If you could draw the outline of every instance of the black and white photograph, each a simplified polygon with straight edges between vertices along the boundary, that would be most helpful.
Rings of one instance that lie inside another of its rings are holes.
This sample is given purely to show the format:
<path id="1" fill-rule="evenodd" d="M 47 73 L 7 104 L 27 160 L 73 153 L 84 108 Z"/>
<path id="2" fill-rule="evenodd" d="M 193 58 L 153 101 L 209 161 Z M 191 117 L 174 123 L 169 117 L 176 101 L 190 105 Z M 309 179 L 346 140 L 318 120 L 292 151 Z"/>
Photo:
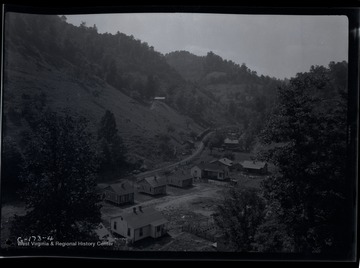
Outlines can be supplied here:
<path id="1" fill-rule="evenodd" d="M 66 256 L 78 250 L 91 255 L 110 253 L 116 255 L 152 252 L 170 254 L 204 253 L 210 256 L 244 254 L 298 254 L 304 258 L 354 261 L 356 254 L 356 179 L 353 175 L 354 164 L 349 159 L 350 132 L 349 127 L 349 63 L 349 18 L 343 15 L 234 14 L 185 12 L 163 12 L 75 14 L 45 14 L 28 12 L 5 12 L 4 17 L 2 106 L 1 167 L 1 253 L 30 251 L 35 255 L 54 251 Z"/>

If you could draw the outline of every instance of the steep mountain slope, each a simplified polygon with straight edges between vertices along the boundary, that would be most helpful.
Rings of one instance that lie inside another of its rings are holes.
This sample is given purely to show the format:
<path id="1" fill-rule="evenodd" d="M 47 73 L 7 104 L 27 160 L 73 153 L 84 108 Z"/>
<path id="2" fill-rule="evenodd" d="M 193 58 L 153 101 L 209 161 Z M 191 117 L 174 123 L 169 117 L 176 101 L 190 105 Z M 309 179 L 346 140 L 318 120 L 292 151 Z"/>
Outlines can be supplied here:
<path id="1" fill-rule="evenodd" d="M 34 117 L 49 108 L 58 111 L 66 109 L 86 117 L 96 133 L 101 118 L 108 109 L 115 115 L 120 134 L 129 152 L 129 158 L 134 161 L 143 160 L 150 166 L 168 159 L 161 148 L 167 147 L 179 153 L 186 151 L 185 141 L 209 127 L 219 127 L 231 124 L 239 124 L 245 132 L 254 128 L 259 129 L 269 106 L 277 82 L 267 77 L 260 77 L 245 67 L 225 60 L 210 51 L 206 57 L 199 57 L 186 52 L 175 52 L 164 56 L 145 43 L 121 33 L 111 34 L 98 34 L 96 26 L 88 27 L 84 24 L 77 27 L 67 23 L 65 17 L 8 13 L 6 19 L 4 98 L 5 130 L 8 135 L 18 135 L 28 127 Z M 166 97 L 163 102 L 153 103 L 156 96 Z"/>
<path id="2" fill-rule="evenodd" d="M 170 128 L 174 137 L 169 140 L 169 146 L 180 146 L 177 152 L 182 152 L 182 141 L 190 138 L 190 132 L 200 133 L 203 129 L 192 119 L 164 103 L 157 109 L 152 106 L 152 96 L 146 97 L 142 94 L 133 96 L 135 91 L 131 87 L 131 83 L 143 77 L 145 82 L 150 75 L 156 77 L 156 88 L 163 92 L 171 83 L 182 85 L 183 79 L 162 60 L 161 56 L 144 48 L 139 50 L 148 52 L 152 60 L 144 61 L 137 59 L 141 53 L 134 53 L 135 60 L 120 61 L 122 56 L 115 58 L 123 72 L 117 71 L 116 76 L 127 76 L 129 85 L 119 89 L 118 84 L 110 79 L 112 69 L 106 71 L 105 67 L 95 66 L 94 60 L 82 50 L 75 49 L 67 51 L 66 42 L 75 43 L 76 39 L 72 39 L 64 33 L 62 45 L 60 41 L 61 33 L 57 33 L 57 39 L 50 38 L 53 33 L 48 28 L 54 27 L 59 29 L 68 28 L 68 31 L 89 31 L 68 24 L 57 17 L 14 14 L 7 18 L 7 38 L 5 44 L 4 110 L 5 120 L 4 127 L 5 135 L 10 135 L 20 141 L 20 135 L 23 130 L 27 130 L 32 118 L 49 108 L 58 111 L 68 110 L 72 113 L 85 116 L 90 122 L 90 126 L 95 133 L 101 119 L 107 109 L 114 113 L 119 131 L 129 152 L 129 158 L 135 160 L 144 159 L 148 166 L 155 164 L 161 160 L 159 148 L 159 135 L 168 134 Z M 114 36 L 102 36 L 95 34 L 94 40 L 105 40 Z M 74 58 L 65 55 L 72 51 L 77 51 Z M 160 68 L 150 68 L 151 62 Z M 103 74 L 95 74 L 104 67 Z M 130 37 L 122 36 L 123 40 L 131 40 Z M 16 28 L 19 24 L 26 27 L 22 29 Z M 36 29 L 40 30 L 34 41 Z M 40 28 L 40 23 L 49 23 Z M 131 64 L 139 60 L 142 64 Z M 140 88 L 146 91 L 146 84 Z M 121 55 L 128 54 L 124 51 Z M 137 40 L 132 44 L 138 44 Z M 129 78 L 132 74 L 133 80 Z"/>

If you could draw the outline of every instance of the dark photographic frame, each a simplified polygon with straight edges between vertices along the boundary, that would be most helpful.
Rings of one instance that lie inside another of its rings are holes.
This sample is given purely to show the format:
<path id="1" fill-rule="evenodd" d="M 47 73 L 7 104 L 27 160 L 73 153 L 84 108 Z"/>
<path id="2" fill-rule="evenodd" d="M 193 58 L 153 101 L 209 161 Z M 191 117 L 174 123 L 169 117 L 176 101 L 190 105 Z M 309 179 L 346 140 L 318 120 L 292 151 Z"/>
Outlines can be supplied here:
<path id="1" fill-rule="evenodd" d="M 167 13 L 178 12 L 193 13 L 248 14 L 299 15 L 342 15 L 348 18 L 349 25 L 348 34 L 349 38 L 348 61 L 348 144 L 347 191 L 351 197 L 347 209 L 352 218 L 353 225 L 357 237 L 357 215 L 358 209 L 357 205 L 358 195 L 357 168 L 358 150 L 358 135 L 359 81 L 359 9 L 352 7 L 343 7 L 335 6 L 331 7 L 307 6 L 290 7 L 274 6 L 229 6 L 216 5 L 202 6 L 169 5 L 117 6 L 27 6 L 5 5 L 2 14 L 6 16 L 6 12 L 13 12 L 37 14 L 62 14 L 66 15 L 75 14 L 120 13 L 150 13 L 154 12 Z M 50 249 L 0 249 L 0 256 L 15 258 L 24 256 L 39 257 L 100 259 L 143 260 L 220 260 L 252 262 L 262 262 L 266 261 L 275 262 L 323 262 L 327 263 L 332 261 L 349 263 L 357 261 L 357 240 L 355 239 L 354 251 L 347 256 L 325 255 L 280 253 L 276 254 L 259 253 L 207 252 L 160 252 L 120 252 L 70 249 L 66 250 Z M 1 93 L 2 114 L 3 112 L 3 91 Z M 2 61 L 2 76 L 5 70 Z M 3 36 L 2 44 L 7 36 Z M 4 47 L 2 47 L 2 55 L 4 55 Z"/>

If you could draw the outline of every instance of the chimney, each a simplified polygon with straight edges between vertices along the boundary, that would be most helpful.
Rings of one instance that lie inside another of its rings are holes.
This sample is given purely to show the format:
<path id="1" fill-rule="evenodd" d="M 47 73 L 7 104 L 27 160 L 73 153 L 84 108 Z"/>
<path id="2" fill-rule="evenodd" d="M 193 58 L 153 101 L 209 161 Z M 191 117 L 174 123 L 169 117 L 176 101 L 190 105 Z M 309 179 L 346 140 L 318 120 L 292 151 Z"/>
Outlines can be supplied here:
<path id="1" fill-rule="evenodd" d="M 137 214 L 136 210 L 136 206 L 135 208 L 134 206 L 133 211 L 136 215 Z"/>
<path id="2" fill-rule="evenodd" d="M 143 206 L 139 206 L 139 211 L 142 212 L 143 212 L 142 207 Z"/>

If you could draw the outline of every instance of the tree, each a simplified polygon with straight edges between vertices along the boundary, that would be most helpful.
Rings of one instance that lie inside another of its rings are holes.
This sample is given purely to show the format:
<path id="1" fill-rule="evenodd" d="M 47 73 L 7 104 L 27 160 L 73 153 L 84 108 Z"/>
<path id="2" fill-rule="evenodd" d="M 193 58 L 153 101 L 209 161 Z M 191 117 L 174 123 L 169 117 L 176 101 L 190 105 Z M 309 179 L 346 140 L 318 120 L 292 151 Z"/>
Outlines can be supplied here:
<path id="1" fill-rule="evenodd" d="M 25 237 L 43 235 L 50 236 L 59 241 L 74 241 L 91 239 L 94 230 L 100 222 L 100 207 L 98 203 L 99 199 L 95 191 L 95 185 L 96 158 L 93 148 L 94 141 L 93 136 L 87 129 L 88 123 L 85 118 L 71 116 L 67 113 L 63 114 L 47 111 L 39 120 L 37 127 L 28 135 L 27 144 L 24 150 L 24 170 L 20 178 L 25 185 L 21 195 L 26 203 L 27 214 L 23 216 L 15 216 L 11 229 L 12 236 L 17 237 L 21 236 Z"/>
<path id="2" fill-rule="evenodd" d="M 126 153 L 126 149 L 120 136 L 119 136 L 115 118 L 114 114 L 110 111 L 106 110 L 104 115 L 101 120 L 100 125 L 98 132 L 98 139 L 100 147 L 100 172 L 103 173 L 113 172 L 118 173 L 123 173 L 127 166 L 126 158 L 125 157 Z"/>
<path id="3" fill-rule="evenodd" d="M 115 60 L 112 60 L 109 65 L 108 69 L 108 73 L 106 79 L 107 82 L 113 86 L 118 86 L 118 74 L 117 65 Z"/>
<path id="4" fill-rule="evenodd" d="M 172 139 L 167 135 L 165 134 L 161 134 L 160 136 L 159 134 L 159 147 L 158 147 L 160 152 L 163 157 L 163 160 L 166 161 L 170 159 L 173 159 L 175 155 L 174 153 L 174 149 L 172 148 L 170 140 Z"/>
<path id="5" fill-rule="evenodd" d="M 225 134 L 220 131 L 217 131 L 215 134 L 211 135 L 210 140 L 209 138 L 208 144 L 211 144 L 212 147 L 221 147 L 223 145 L 225 137 Z"/>
<path id="6" fill-rule="evenodd" d="M 153 75 L 149 75 L 147 79 L 147 82 L 145 90 L 145 95 L 147 99 L 150 99 L 154 97 L 156 93 L 157 88 L 157 84 L 155 79 Z"/>
<path id="7" fill-rule="evenodd" d="M 280 222 L 278 217 L 272 211 L 275 207 L 270 208 L 266 208 L 265 217 L 263 223 L 259 225 L 257 229 L 254 237 L 254 241 L 253 245 L 255 250 L 261 252 L 277 253 L 282 252 L 294 252 L 294 247 L 293 249 L 294 242 L 291 236 L 287 233 L 287 229 L 285 224 Z"/>
<path id="8" fill-rule="evenodd" d="M 254 250 L 253 243 L 254 243 L 254 239 L 258 226 L 263 222 L 264 216 L 265 203 L 258 194 L 258 190 L 251 188 L 247 188 L 233 187 L 224 195 L 224 199 L 221 204 L 217 208 L 217 215 L 214 220 L 222 232 L 226 241 L 229 241 L 230 247 L 236 251 L 247 252 Z"/>
<path id="9" fill-rule="evenodd" d="M 286 226 L 286 232 L 292 236 L 294 252 L 314 252 L 339 253 L 348 250 L 351 229 L 348 220 L 351 216 L 346 213 L 347 199 L 345 177 L 346 179 L 346 142 L 347 138 L 346 101 L 342 95 L 333 91 L 334 85 L 331 72 L 323 67 L 314 67 L 307 73 L 298 74 L 296 78 L 291 79 L 289 86 L 283 87 L 279 90 L 279 103 L 261 135 L 260 143 L 271 147 L 261 153 L 261 157 L 274 163 L 278 168 L 278 172 L 265 181 L 263 186 L 264 196 L 270 204 L 279 203 L 276 213 L 279 221 Z M 331 99 L 328 91 L 332 91 Z"/>

